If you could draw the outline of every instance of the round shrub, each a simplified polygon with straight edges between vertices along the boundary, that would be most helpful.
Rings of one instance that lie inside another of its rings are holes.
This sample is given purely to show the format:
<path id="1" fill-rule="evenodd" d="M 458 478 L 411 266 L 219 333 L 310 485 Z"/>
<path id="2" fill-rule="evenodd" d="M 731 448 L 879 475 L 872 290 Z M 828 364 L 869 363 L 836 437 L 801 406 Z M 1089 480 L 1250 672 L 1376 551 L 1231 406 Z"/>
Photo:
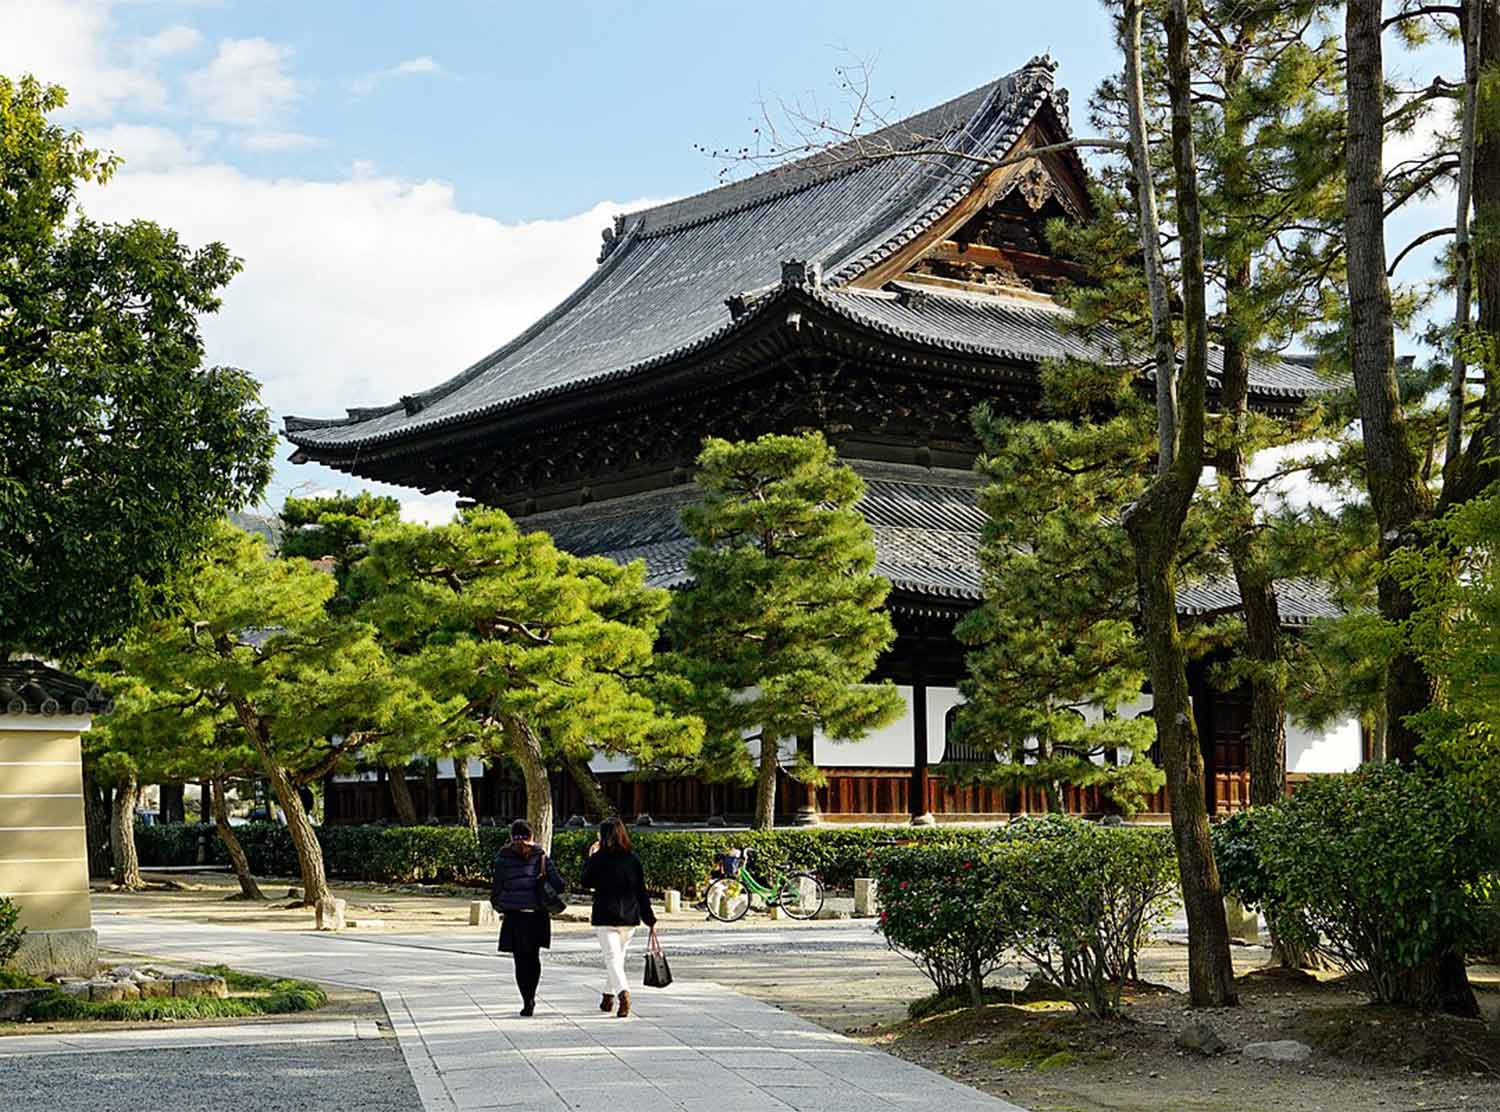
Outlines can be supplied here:
<path id="1" fill-rule="evenodd" d="M 1483 948 L 1496 850 L 1496 819 L 1486 808 L 1475 806 L 1460 784 L 1426 772 L 1381 764 L 1351 774 L 1319 777 L 1302 785 L 1290 799 L 1254 811 L 1219 838 L 1232 853 L 1230 876 L 1245 900 L 1259 904 L 1278 924 L 1299 923 L 1322 953 L 1338 967 L 1364 978 L 1375 1001 L 1428 1007 L 1437 1004 L 1438 985 L 1421 971 L 1445 955 L 1462 955 Z"/>

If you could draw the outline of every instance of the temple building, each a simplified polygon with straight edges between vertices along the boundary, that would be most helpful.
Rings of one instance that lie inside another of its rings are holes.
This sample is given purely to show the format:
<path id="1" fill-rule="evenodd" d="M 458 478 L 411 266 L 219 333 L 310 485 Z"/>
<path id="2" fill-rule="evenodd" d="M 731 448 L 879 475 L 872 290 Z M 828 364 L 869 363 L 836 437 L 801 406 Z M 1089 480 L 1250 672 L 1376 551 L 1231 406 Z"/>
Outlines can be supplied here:
<path id="1" fill-rule="evenodd" d="M 509 512 L 523 528 L 546 530 L 566 551 L 645 561 L 654 584 L 682 584 L 689 542 L 677 514 L 695 494 L 691 468 L 705 436 L 747 439 L 768 432 L 819 428 L 869 484 L 862 511 L 871 524 L 899 638 L 876 672 L 898 684 L 910 709 L 903 721 L 855 743 L 815 737 L 813 757 L 828 781 L 814 791 L 784 780 L 777 802 L 784 819 L 815 810 L 827 820 L 998 817 L 1040 806 L 1026 791 L 949 784 L 930 767 L 967 756 L 946 742 L 964 662 L 953 624 L 981 598 L 972 411 L 981 401 L 1020 415 L 1037 411 L 1042 362 L 1065 356 L 1117 361 L 1122 353 L 1108 334 L 1073 331 L 1052 293 L 1077 268 L 1050 255 L 1043 226 L 1050 220 L 1086 221 L 1093 215 L 1085 169 L 1072 149 L 1015 157 L 1069 138 L 1067 94 L 1054 86 L 1052 60 L 1038 57 L 1013 73 L 851 144 L 691 197 L 620 217 L 605 233 L 598 268 L 573 294 L 526 331 L 444 383 L 335 419 L 286 418 L 295 461 L 317 461 L 359 477 L 459 495 Z M 647 779 L 600 761 L 595 769 L 624 814 L 675 820 L 750 814 L 751 788 Z M 1249 711 L 1243 696 L 1215 691 L 1197 674 L 1194 689 L 1213 807 L 1230 809 L 1248 795 L 1244 736 Z M 1253 367 L 1251 405 L 1267 413 L 1290 413 L 1329 385 L 1304 363 L 1268 358 Z M 1289 773 L 1336 771 L 1359 763 L 1362 743 L 1357 722 L 1318 735 L 1288 732 Z M 388 813 L 380 786 L 368 774 L 331 785 L 329 819 L 354 822 Z M 1239 603 L 1231 588 L 1185 585 L 1178 600 L 1188 619 L 1235 611 Z M 519 788 L 492 769 L 479 786 L 480 813 L 502 818 L 517 811 Z M 1294 584 L 1281 599 L 1282 618 L 1293 625 L 1334 612 L 1320 592 Z M 1097 813 L 1105 803 L 1088 792 L 1069 791 L 1069 808 Z M 558 801 L 563 814 L 583 809 L 566 783 Z M 441 810 L 451 813 L 451 781 L 440 777 Z M 907 149 L 912 157 L 870 157 Z"/>

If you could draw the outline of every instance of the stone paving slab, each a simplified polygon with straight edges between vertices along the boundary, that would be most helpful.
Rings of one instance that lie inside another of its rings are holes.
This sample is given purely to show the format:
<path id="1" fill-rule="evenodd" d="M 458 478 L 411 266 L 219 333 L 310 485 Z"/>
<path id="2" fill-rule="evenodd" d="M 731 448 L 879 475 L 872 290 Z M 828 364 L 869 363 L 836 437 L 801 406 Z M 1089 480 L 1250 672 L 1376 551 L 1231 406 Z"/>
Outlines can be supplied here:
<path id="1" fill-rule="evenodd" d="M 790 1109 L 799 1112 L 940 1108 L 945 1112 L 1022 1112 L 1016 1107 L 716 984 L 679 982 L 664 992 L 642 989 L 632 993 L 635 1015 L 624 1021 L 598 1010 L 599 971 L 577 960 L 545 962 L 536 1017 L 520 1018 L 508 959 L 496 957 L 493 940 L 396 936 L 373 939 L 345 935 L 295 934 L 157 921 L 122 915 L 97 918 L 101 944 L 111 949 L 194 963 L 219 962 L 248 971 L 300 977 L 380 991 L 425 1112 L 503 1109 L 515 1112 L 618 1112 L 622 1107 L 667 1112 L 753 1112 Z M 638 976 L 642 953 L 638 946 L 629 959 L 631 973 Z M 570 958 L 582 958 L 587 949 L 569 945 Z"/>

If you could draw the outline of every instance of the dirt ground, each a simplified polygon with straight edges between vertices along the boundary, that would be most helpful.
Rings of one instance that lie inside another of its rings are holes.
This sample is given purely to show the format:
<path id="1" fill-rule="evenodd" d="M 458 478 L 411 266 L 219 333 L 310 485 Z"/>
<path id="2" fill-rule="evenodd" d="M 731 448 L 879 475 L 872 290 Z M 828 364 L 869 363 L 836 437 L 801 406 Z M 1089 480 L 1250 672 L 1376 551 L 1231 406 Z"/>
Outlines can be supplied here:
<path id="1" fill-rule="evenodd" d="M 1244 974 L 1241 1008 L 1192 1011 L 1179 991 L 1146 992 L 1130 999 L 1127 1019 L 1115 1025 L 1081 1020 L 1067 1004 L 1037 1003 L 1020 1007 L 992 1006 L 979 1015 L 965 1011 L 915 1022 L 907 1020 L 906 1002 L 926 996 L 932 986 L 908 963 L 895 954 L 864 951 L 799 952 L 794 961 L 684 954 L 672 958 L 677 976 L 718 981 L 1037 1112 L 1322 1112 L 1500 1110 L 1500 1079 L 1479 1063 L 1467 1070 L 1461 1056 L 1447 1052 L 1455 1030 L 1488 1042 L 1491 1063 L 1500 1061 L 1500 970 L 1474 970 L 1488 1024 L 1427 1021 L 1366 1006 L 1363 997 L 1339 985 L 1285 983 L 1253 974 L 1269 957 L 1261 947 L 1236 947 L 1236 967 Z M 1246 1060 L 1235 1052 L 1248 1042 L 1294 1039 L 1319 1047 L 1311 1060 L 1300 1065 Z M 1160 945 L 1143 954 L 1143 976 L 1185 990 L 1186 948 Z M 1192 1021 L 1206 1022 L 1232 1049 L 1207 1060 L 1174 1047 L 1175 1034 Z"/>
<path id="2" fill-rule="evenodd" d="M 677 978 L 715 980 L 1038 1112 L 1446 1112 L 1452 1110 L 1500 1111 L 1500 968 L 1471 969 L 1487 1019 L 1483 1022 L 1434 1021 L 1368 1007 L 1360 995 L 1341 984 L 1254 974 L 1269 958 L 1263 946 L 1236 946 L 1236 968 L 1243 978 L 1241 1008 L 1192 1011 L 1186 1006 L 1186 947 L 1157 945 L 1141 955 L 1141 976 L 1162 989 L 1131 995 L 1125 1020 L 1107 1025 L 1081 1020 L 1064 1003 L 1038 1002 L 908 1020 L 907 1004 L 930 993 L 930 983 L 899 955 L 871 948 L 799 947 L 782 959 L 761 947 L 737 948 L 734 933 L 768 926 L 763 915 L 711 928 L 726 933 L 724 950 L 676 953 L 672 959 Z M 312 928 L 312 910 L 286 907 L 286 880 L 262 884 L 280 900 L 258 906 L 225 898 L 238 889 L 226 874 L 173 875 L 177 889 L 95 895 L 95 915 L 122 912 L 301 932 Z M 436 892 L 409 886 L 338 885 L 337 894 L 347 900 L 354 931 L 467 932 L 469 902 L 483 894 L 459 889 Z M 1246 1060 L 1237 1051 L 1248 1042 L 1293 1038 L 1316 1047 L 1312 1059 L 1299 1065 Z M 1172 1041 L 1193 1020 L 1209 1024 L 1231 1049 L 1207 1059 L 1178 1049 Z M 689 910 L 662 923 L 708 929 L 701 911 Z M 579 910 L 559 931 L 587 933 L 586 912 Z M 823 924 L 783 921 L 775 926 L 807 931 L 812 942 Z"/>

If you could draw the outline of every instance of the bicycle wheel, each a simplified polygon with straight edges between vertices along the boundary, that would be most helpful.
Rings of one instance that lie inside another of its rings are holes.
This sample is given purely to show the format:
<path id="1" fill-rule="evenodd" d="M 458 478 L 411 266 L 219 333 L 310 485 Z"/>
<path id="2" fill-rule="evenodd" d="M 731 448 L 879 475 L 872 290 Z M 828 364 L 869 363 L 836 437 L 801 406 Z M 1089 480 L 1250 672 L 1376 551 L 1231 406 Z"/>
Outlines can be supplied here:
<path id="1" fill-rule="evenodd" d="M 824 904 L 824 891 L 821 883 L 812 873 L 796 872 L 788 875 L 783 883 L 779 898 L 780 905 L 792 919 L 809 920 L 815 917 Z"/>
<path id="2" fill-rule="evenodd" d="M 729 923 L 744 917 L 750 906 L 750 891 L 741 881 L 731 878 L 721 878 L 709 886 L 706 895 L 707 907 L 710 917 Z"/>

